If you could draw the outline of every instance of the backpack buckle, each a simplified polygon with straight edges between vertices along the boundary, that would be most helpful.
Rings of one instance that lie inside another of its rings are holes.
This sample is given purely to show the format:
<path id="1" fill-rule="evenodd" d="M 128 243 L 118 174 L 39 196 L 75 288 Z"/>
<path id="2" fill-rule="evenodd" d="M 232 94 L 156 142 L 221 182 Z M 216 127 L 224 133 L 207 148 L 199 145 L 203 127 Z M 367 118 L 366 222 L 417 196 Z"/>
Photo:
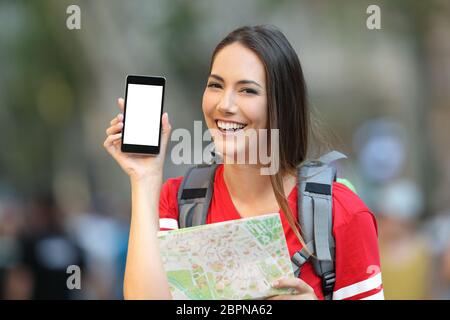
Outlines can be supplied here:
<path id="1" fill-rule="evenodd" d="M 336 277 L 335 272 L 331 271 L 329 272 L 327 272 L 322 275 L 322 287 L 324 296 L 326 296 L 332 293 L 336 279 Z"/>

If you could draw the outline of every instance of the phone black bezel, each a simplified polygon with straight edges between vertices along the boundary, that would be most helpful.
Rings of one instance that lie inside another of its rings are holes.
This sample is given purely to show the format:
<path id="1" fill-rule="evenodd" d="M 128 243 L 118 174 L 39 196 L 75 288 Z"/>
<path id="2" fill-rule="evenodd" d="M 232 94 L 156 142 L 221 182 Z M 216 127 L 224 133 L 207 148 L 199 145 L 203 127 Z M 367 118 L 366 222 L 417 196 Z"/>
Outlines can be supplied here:
<path id="1" fill-rule="evenodd" d="M 166 78 L 159 76 L 128 75 L 126 81 L 125 95 L 123 127 L 122 131 L 121 144 L 121 152 L 134 153 L 147 154 L 156 155 L 160 153 L 161 136 L 162 126 L 162 122 L 161 118 L 163 113 L 165 90 Z M 156 146 L 143 145 L 129 144 L 124 144 L 123 140 L 124 140 L 126 125 L 126 116 L 127 104 L 128 88 L 129 84 L 157 85 L 162 86 L 163 88 L 161 104 L 161 108 L 160 119 L 158 145 Z"/>

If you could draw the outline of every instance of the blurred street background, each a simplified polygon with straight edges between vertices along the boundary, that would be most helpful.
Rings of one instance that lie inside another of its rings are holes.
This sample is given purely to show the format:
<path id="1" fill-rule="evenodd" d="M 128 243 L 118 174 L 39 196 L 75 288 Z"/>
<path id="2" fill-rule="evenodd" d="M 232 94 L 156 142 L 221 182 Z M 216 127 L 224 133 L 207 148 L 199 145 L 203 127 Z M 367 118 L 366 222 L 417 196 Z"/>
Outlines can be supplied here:
<path id="1" fill-rule="evenodd" d="M 72 0 L 0 0 L 0 126 L 2 131 L 0 158 L 0 299 L 121 299 L 130 214 L 130 181 L 102 146 L 110 120 L 119 112 L 116 101 L 124 95 L 126 74 L 164 75 L 167 79 L 165 106 L 174 128 L 193 130 L 194 120 L 203 120 L 201 101 L 213 48 L 229 32 L 241 25 L 274 24 L 283 31 L 299 55 L 309 90 L 309 102 L 322 121 L 322 129 L 329 131 L 331 146 L 350 156 L 339 169 L 339 174 L 353 182 L 358 193 L 377 216 L 385 299 L 450 299 L 450 1 L 446 0 L 342 0 L 245 0 L 173 0 Z M 381 30 L 368 30 L 366 8 L 373 3 L 381 8 Z M 81 30 L 68 30 L 66 7 L 75 3 L 81 10 Z M 66 267 L 75 264 L 81 268 L 81 290 L 68 290 Z M 164 174 L 165 178 L 182 175 L 188 166 L 172 164 L 168 155 Z"/>

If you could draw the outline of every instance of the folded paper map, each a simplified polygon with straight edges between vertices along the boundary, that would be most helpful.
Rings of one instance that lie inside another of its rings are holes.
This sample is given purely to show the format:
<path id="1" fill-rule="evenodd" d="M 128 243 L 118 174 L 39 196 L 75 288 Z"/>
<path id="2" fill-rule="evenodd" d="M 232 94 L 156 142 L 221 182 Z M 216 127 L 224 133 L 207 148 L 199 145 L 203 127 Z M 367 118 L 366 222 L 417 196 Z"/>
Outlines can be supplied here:
<path id="1" fill-rule="evenodd" d="M 274 281 L 283 277 L 294 277 L 286 242 L 279 214 L 275 213 L 251 218 L 247 218 L 175 230 L 158 232 L 162 259 L 167 275 L 173 299 L 259 299 L 275 295 L 292 293 L 292 289 L 274 289 L 271 285 Z"/>

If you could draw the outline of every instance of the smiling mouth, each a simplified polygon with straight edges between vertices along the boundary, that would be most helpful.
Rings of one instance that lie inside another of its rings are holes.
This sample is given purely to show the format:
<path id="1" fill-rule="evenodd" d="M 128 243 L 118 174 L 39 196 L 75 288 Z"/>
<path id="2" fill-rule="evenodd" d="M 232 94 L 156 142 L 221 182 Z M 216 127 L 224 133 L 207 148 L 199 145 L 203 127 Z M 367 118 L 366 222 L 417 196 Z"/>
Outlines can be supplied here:
<path id="1" fill-rule="evenodd" d="M 247 125 L 247 124 L 235 122 L 226 121 L 220 120 L 216 120 L 216 124 L 219 130 L 223 133 L 232 133 L 237 132 L 244 129 Z"/>

